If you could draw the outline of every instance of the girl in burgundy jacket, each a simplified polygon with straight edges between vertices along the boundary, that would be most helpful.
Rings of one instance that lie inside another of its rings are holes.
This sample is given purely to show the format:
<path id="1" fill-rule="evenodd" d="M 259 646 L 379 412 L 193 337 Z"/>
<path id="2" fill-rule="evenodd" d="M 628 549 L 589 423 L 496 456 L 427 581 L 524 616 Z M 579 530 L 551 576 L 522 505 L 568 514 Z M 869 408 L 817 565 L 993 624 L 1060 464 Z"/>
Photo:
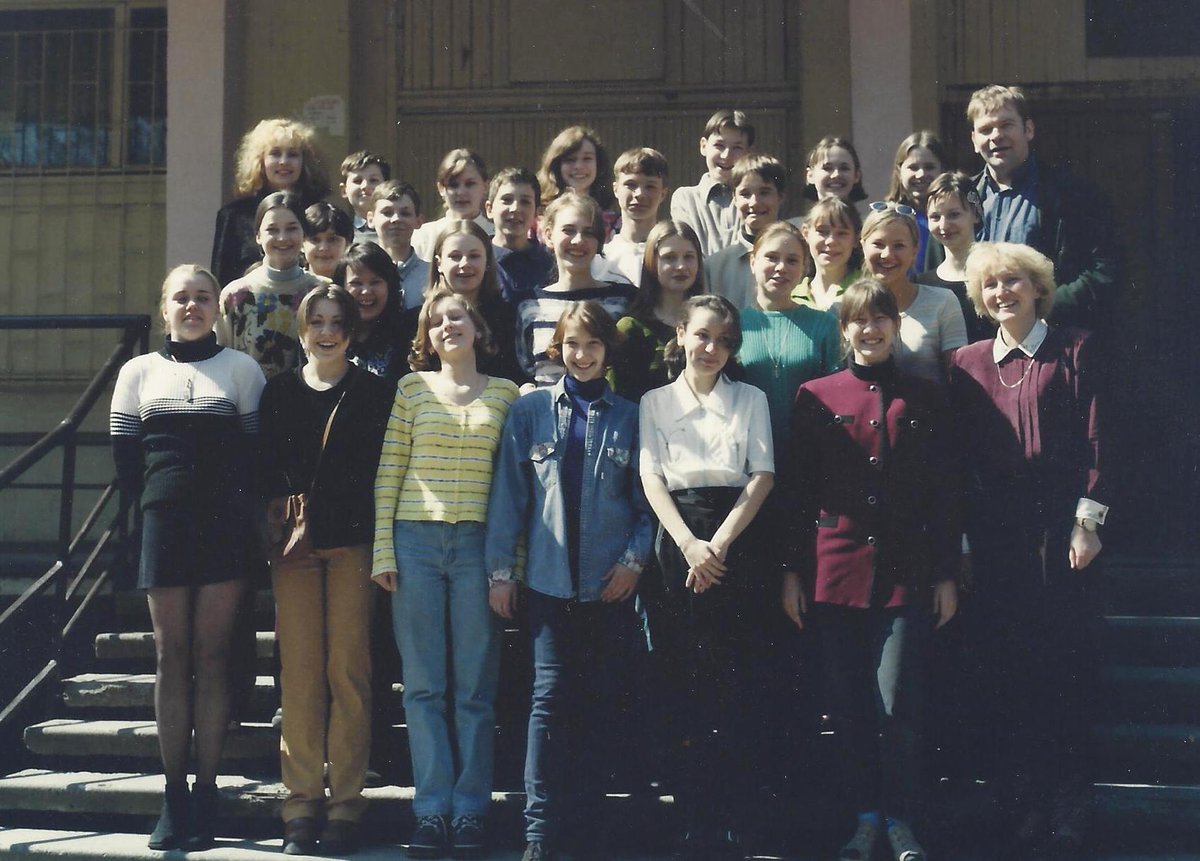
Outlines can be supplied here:
<path id="1" fill-rule="evenodd" d="M 793 414 L 787 493 L 792 497 L 790 532 L 797 537 L 781 592 L 785 611 L 799 627 L 811 620 L 820 643 L 845 771 L 843 780 L 858 816 L 857 830 L 838 856 L 846 861 L 866 861 L 884 830 L 896 861 L 923 861 L 925 856 L 910 827 L 920 788 L 920 679 L 926 633 L 950 620 L 956 611 L 959 534 L 955 524 L 954 464 L 947 441 L 948 409 L 935 384 L 897 371 L 891 350 L 901 323 L 895 300 L 885 286 L 867 278 L 848 287 L 840 302 L 840 328 L 850 352 L 847 370 L 801 385 Z"/>

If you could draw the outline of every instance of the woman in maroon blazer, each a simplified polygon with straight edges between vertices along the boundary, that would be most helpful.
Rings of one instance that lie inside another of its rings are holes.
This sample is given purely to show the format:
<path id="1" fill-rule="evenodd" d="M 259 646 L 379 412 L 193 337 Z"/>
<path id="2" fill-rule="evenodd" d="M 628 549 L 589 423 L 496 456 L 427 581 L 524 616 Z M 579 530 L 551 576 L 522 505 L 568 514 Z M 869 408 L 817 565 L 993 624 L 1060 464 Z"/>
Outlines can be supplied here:
<path id="1" fill-rule="evenodd" d="M 871 278 L 852 284 L 841 297 L 840 326 L 851 351 L 847 370 L 801 385 L 795 403 L 786 490 L 793 502 L 789 531 L 796 536 L 783 586 L 784 610 L 799 627 L 809 618 L 818 635 L 843 752 L 844 782 L 859 818 L 856 831 L 838 857 L 847 861 L 866 861 L 885 828 L 895 859 L 921 861 L 925 857 L 910 828 L 920 789 L 920 678 L 927 631 L 948 621 L 956 612 L 960 540 L 955 518 L 955 466 L 948 443 L 948 411 L 943 394 L 929 381 L 898 373 L 891 350 L 901 323 L 894 297 Z"/>
<path id="2" fill-rule="evenodd" d="M 967 291 L 979 312 L 998 323 L 997 337 L 962 348 L 951 360 L 951 393 L 963 439 L 969 441 L 970 492 L 967 508 L 967 528 L 975 575 L 969 632 L 979 660 L 972 673 L 982 682 L 978 705 L 988 764 L 1017 826 L 1014 833 L 1023 857 L 1049 842 L 1056 853 L 1078 851 L 1091 809 L 1091 783 L 1086 772 L 1093 621 L 1086 568 L 1100 551 L 1099 529 L 1108 514 L 1100 457 L 1103 435 L 1097 409 L 1098 353 L 1089 332 L 1046 325 L 1055 292 L 1052 261 L 1025 245 L 979 242 L 967 259 Z"/>

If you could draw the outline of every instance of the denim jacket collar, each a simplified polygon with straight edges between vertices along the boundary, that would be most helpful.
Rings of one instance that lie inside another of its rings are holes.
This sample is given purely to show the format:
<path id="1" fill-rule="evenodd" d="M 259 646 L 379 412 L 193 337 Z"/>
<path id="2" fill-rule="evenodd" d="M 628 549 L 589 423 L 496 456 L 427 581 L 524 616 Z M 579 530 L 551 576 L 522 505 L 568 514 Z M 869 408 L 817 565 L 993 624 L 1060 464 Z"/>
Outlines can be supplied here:
<path id="1" fill-rule="evenodd" d="M 568 431 L 572 406 L 570 395 L 566 392 L 565 375 L 550 387 L 551 399 L 554 406 L 555 416 L 556 440 L 564 439 Z M 606 385 L 603 393 L 594 401 L 592 405 L 602 405 L 601 408 L 607 408 L 612 406 L 615 395 L 610 386 Z"/>

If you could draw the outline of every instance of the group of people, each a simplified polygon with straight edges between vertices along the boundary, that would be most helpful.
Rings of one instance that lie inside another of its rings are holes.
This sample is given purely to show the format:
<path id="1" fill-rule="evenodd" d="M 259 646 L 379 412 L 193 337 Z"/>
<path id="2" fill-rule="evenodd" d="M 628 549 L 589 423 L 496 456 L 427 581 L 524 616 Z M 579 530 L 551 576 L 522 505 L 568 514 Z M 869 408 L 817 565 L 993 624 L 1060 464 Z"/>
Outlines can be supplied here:
<path id="1" fill-rule="evenodd" d="M 157 647 L 156 714 L 166 786 L 151 848 L 212 845 L 218 764 L 235 694 L 229 666 L 248 583 L 269 566 L 281 670 L 284 853 L 344 854 L 359 844 L 381 652 L 395 640 L 415 790 L 410 858 L 474 858 L 485 854 L 502 628 L 517 621 L 532 644 L 533 688 L 527 740 L 525 861 L 597 855 L 605 843 L 596 809 L 629 740 L 630 675 L 651 672 L 656 751 L 681 812 L 680 859 L 743 858 L 772 686 L 767 619 L 783 616 L 816 638 L 847 803 L 857 818 L 839 860 L 867 861 L 882 843 L 897 861 L 921 861 L 923 683 L 934 632 L 967 607 L 979 714 L 996 746 L 971 765 L 996 785 L 1013 845 L 1068 854 L 1081 850 L 1090 810 L 1086 731 L 1090 644 L 1087 575 L 1107 516 L 1098 340 L 1116 293 L 1120 269 L 1102 199 L 1087 184 L 1036 160 L 1026 97 L 1015 86 L 978 90 L 967 107 L 980 175 L 949 171 L 937 137 L 920 131 L 901 142 L 889 195 L 867 206 L 856 150 L 845 138 L 822 138 L 805 165 L 807 214 L 780 219 L 788 170 L 754 147 L 754 128 L 740 110 L 715 112 L 699 141 L 707 170 L 698 184 L 669 191 L 667 161 L 654 148 L 634 147 L 612 162 L 593 130 L 573 125 L 551 141 L 538 173 L 511 166 L 491 177 L 478 153 L 456 148 L 437 167 L 445 216 L 423 224 L 420 195 L 369 151 L 346 157 L 341 190 L 354 214 L 330 204 L 309 129 L 289 120 L 265 120 L 245 136 L 238 157 L 238 197 L 218 214 L 212 269 L 179 265 L 163 281 L 164 347 L 123 367 L 112 399 L 111 434 L 121 485 L 144 515 L 138 585 L 147 591 Z M 186 779 L 194 737 L 196 782 Z"/>

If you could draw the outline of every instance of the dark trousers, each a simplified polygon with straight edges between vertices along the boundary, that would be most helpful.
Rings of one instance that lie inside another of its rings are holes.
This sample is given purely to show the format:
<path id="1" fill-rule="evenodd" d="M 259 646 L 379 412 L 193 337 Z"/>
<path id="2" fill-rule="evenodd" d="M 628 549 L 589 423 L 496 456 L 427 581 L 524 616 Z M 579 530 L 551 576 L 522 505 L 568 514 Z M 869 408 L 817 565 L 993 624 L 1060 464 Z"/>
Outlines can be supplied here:
<path id="1" fill-rule="evenodd" d="M 598 835 L 588 832 L 599 826 L 601 801 L 623 756 L 625 743 L 633 732 L 628 696 L 630 675 L 644 642 L 632 601 L 617 603 L 587 602 L 551 597 L 531 589 L 526 591 L 527 624 L 533 650 L 534 676 L 525 771 L 527 840 L 558 843 L 568 834 L 578 841 L 594 841 Z"/>
<path id="2" fill-rule="evenodd" d="M 1005 551 L 975 552 L 976 590 L 967 608 L 968 658 L 973 691 L 974 723 L 979 731 L 974 748 L 979 756 L 978 771 L 995 780 L 1003 793 L 1012 799 L 1037 804 L 1048 801 L 1055 792 L 1085 792 L 1091 783 L 1089 772 L 1091 701 L 1095 675 L 1095 614 L 1086 584 L 1095 571 L 1073 572 L 1061 564 L 1045 571 L 1041 554 L 1032 549 L 1022 553 L 1009 548 Z M 1046 559 L 1065 564 L 1066 547 L 1047 549 Z"/>
<path id="3" fill-rule="evenodd" d="M 921 793 L 921 679 L 927 634 L 931 621 L 928 614 L 919 608 L 864 609 L 818 604 L 813 608 L 812 619 L 820 644 L 846 791 L 855 812 L 878 811 L 910 822 L 917 815 Z"/>
<path id="4" fill-rule="evenodd" d="M 720 584 L 698 595 L 684 587 L 688 565 L 669 535 L 660 529 L 656 545 L 663 581 L 655 615 L 651 617 L 655 678 L 661 692 L 662 718 L 668 747 L 672 790 L 681 808 L 685 828 L 692 833 L 738 829 L 754 809 L 754 739 L 759 737 L 752 718 L 755 691 L 762 689 L 756 675 L 761 668 L 761 620 L 753 613 L 766 576 L 762 560 L 763 540 L 752 527 L 735 542 L 726 556 L 727 573 Z M 710 539 L 740 495 L 740 488 L 712 488 L 672 492 L 679 512 L 697 538 Z"/>

